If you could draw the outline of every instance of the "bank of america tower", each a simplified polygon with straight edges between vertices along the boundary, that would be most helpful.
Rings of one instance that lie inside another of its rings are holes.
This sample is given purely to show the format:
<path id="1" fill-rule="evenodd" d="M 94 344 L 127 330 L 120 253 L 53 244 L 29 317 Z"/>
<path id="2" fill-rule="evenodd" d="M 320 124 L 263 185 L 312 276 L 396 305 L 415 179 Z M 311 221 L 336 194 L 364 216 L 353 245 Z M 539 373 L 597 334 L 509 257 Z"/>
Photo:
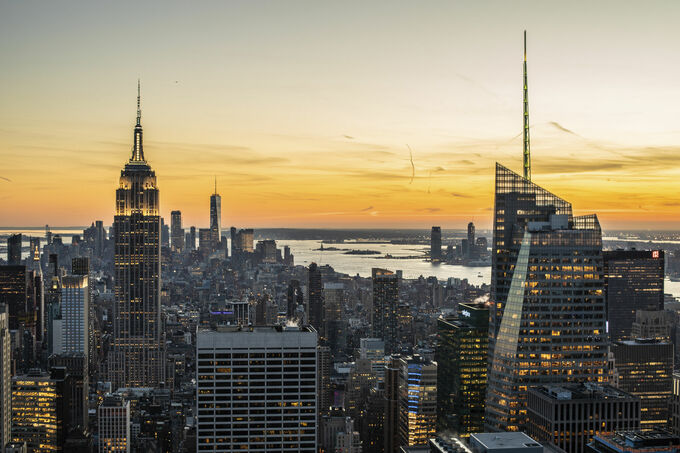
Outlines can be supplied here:
<path id="1" fill-rule="evenodd" d="M 543 384 L 569 382 L 602 382 L 606 381 L 607 349 L 601 227 L 595 215 L 573 216 L 571 204 L 531 182 L 525 35 L 524 92 L 524 176 L 517 174 L 499 164 L 496 164 L 492 270 L 490 301 L 489 366 L 485 420 L 487 429 L 497 431 L 522 431 L 527 423 L 527 391 L 529 387 Z"/>
<path id="2" fill-rule="evenodd" d="M 132 154 L 121 173 L 119 186 L 116 192 L 116 203 L 113 227 L 115 244 L 114 254 L 115 299 L 113 314 L 114 335 L 112 349 L 108 358 L 108 368 L 113 387 L 158 387 L 164 380 L 163 342 L 160 321 L 160 234 L 159 193 L 154 172 L 145 159 L 143 149 L 139 85 L 138 85 L 137 113 Z"/>

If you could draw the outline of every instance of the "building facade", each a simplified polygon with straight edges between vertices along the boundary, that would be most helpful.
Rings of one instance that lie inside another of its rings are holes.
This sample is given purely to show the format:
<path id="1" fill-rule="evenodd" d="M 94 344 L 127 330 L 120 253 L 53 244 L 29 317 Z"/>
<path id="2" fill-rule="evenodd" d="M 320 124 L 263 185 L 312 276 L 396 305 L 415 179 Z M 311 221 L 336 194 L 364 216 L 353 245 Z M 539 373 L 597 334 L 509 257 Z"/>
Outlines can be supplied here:
<path id="1" fill-rule="evenodd" d="M 400 447 L 409 446 L 420 446 L 427 445 L 429 438 L 434 437 L 437 431 L 437 363 L 429 361 L 419 356 L 401 357 L 400 363 L 399 382 L 399 431 Z"/>
<path id="2" fill-rule="evenodd" d="M 604 252 L 604 276 L 607 310 L 607 318 L 610 337 L 612 341 L 631 339 L 632 325 L 636 318 L 636 310 L 658 311 L 664 309 L 664 279 L 665 275 L 664 250 L 616 250 Z"/>
<path id="3" fill-rule="evenodd" d="M 607 385 L 589 384 L 565 384 L 557 386 L 538 386 L 529 389 L 528 398 L 529 423 L 527 434 L 538 441 L 549 443 L 567 453 L 581 453 L 586 451 L 586 446 L 596 434 L 616 431 L 640 429 L 640 399 L 632 395 Z"/>
<path id="4" fill-rule="evenodd" d="M 213 330 L 200 330 L 197 335 L 197 452 L 230 452 L 244 449 L 251 452 L 315 452 L 317 439 L 317 333 L 311 328 L 263 327 L 242 328 L 229 326 Z"/>
<path id="5" fill-rule="evenodd" d="M 82 354 L 87 355 L 89 352 L 89 339 L 88 330 L 89 324 L 90 296 L 89 279 L 88 275 L 63 276 L 61 287 L 61 307 L 63 324 L 62 339 L 62 352 L 69 354 Z"/>
<path id="6" fill-rule="evenodd" d="M 398 317 L 399 295 L 399 279 L 398 275 L 391 271 L 377 268 L 372 268 L 372 283 L 373 305 L 372 321 L 373 337 L 385 340 L 385 351 L 389 354 L 395 352 L 398 345 Z"/>
<path id="7" fill-rule="evenodd" d="M 183 251 L 185 243 L 185 239 L 184 230 L 182 226 L 182 216 L 181 211 L 177 210 L 171 211 L 171 246 L 174 251 L 179 252 Z"/>
<path id="8" fill-rule="evenodd" d="M 612 344 L 611 349 L 614 356 L 615 366 L 618 376 L 618 384 L 620 389 L 639 397 L 641 401 L 641 430 L 650 429 L 661 426 L 666 426 L 669 420 L 669 408 L 673 387 L 674 349 L 672 343 L 653 339 L 621 340 Z"/>
<path id="9" fill-rule="evenodd" d="M 454 318 L 441 318 L 437 319 L 438 333 L 438 344 L 435 357 L 437 362 L 437 401 L 438 425 L 443 429 L 451 429 L 462 437 L 467 437 L 472 433 L 483 432 L 487 378 L 489 308 L 483 303 L 459 304 L 459 315 Z"/>
<path id="10" fill-rule="evenodd" d="M 441 259 L 441 249 L 442 245 L 441 238 L 441 227 L 437 226 L 433 226 L 431 230 L 431 235 L 430 242 L 431 240 L 430 249 L 430 257 L 432 261 L 437 261 Z"/>
<path id="11" fill-rule="evenodd" d="M 6 306 L 0 304 L 0 441 L 4 447 L 11 439 L 11 435 L 12 413 L 11 409 L 12 395 L 12 368 L 11 345 L 11 339 L 9 329 L 9 318 Z"/>
<path id="12" fill-rule="evenodd" d="M 97 412 L 99 432 L 99 453 L 109 453 L 122 452 L 129 453 L 131 440 L 130 431 L 130 402 L 125 400 L 119 395 L 107 395 L 98 408 Z"/>

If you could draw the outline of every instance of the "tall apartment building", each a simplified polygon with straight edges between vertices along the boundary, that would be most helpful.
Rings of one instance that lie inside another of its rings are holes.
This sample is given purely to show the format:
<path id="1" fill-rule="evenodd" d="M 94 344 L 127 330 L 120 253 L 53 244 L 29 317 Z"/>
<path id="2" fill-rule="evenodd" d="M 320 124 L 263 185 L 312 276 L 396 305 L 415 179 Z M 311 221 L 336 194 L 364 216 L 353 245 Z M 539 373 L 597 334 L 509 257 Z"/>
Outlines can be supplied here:
<path id="1" fill-rule="evenodd" d="M 11 435 L 12 413 L 11 409 L 12 387 L 12 372 L 11 341 L 9 326 L 9 317 L 6 305 L 0 305 L 0 441 L 4 447 L 11 439 Z"/>
<path id="2" fill-rule="evenodd" d="M 437 261 L 441 259 L 441 249 L 442 245 L 441 238 L 441 227 L 437 226 L 433 226 L 431 230 L 430 247 L 430 259 L 433 261 Z"/>
<path id="3" fill-rule="evenodd" d="M 130 427 L 130 402 L 125 400 L 119 395 L 106 395 L 104 399 L 97 410 L 99 433 L 99 453 L 109 453 L 122 452 L 129 453 L 131 440 Z"/>
<path id="4" fill-rule="evenodd" d="M 9 266 L 16 265 L 20 265 L 22 260 L 21 251 L 22 253 L 22 234 L 11 234 L 7 240 L 7 262 Z"/>
<path id="5" fill-rule="evenodd" d="M 636 310 L 656 311 L 664 309 L 664 250 L 617 250 L 604 252 L 604 276 L 607 310 L 607 318 L 610 338 L 615 341 L 632 338 L 631 333 L 632 325 L 636 318 Z"/>
<path id="6" fill-rule="evenodd" d="M 372 268 L 372 277 L 373 309 L 372 323 L 373 337 L 384 339 L 386 353 L 391 353 L 395 352 L 398 345 L 398 316 L 399 294 L 399 279 L 398 275 L 391 271 L 377 268 Z"/>
<path id="7" fill-rule="evenodd" d="M 62 352 L 69 354 L 74 353 L 88 355 L 89 351 L 89 321 L 90 299 L 89 277 L 87 275 L 80 275 L 66 276 L 62 278 L 61 291 L 61 307 L 63 324 L 62 339 Z"/>
<path id="8" fill-rule="evenodd" d="M 325 324 L 325 318 L 324 299 L 322 277 L 321 272 L 317 264 L 313 262 L 309 265 L 308 272 L 308 317 L 309 323 L 318 333 L 320 342 L 324 342 L 327 337 L 324 330 Z"/>
<path id="9" fill-rule="evenodd" d="M 529 423 L 527 434 L 540 442 L 547 442 L 567 453 L 581 453 L 586 451 L 586 446 L 596 434 L 617 431 L 640 429 L 640 399 L 632 395 L 610 386 L 587 383 L 585 384 L 565 384 L 557 386 L 538 386 L 529 389 L 528 398 Z"/>
<path id="10" fill-rule="evenodd" d="M 434 437 L 437 431 L 436 423 L 437 419 L 437 363 L 429 361 L 419 356 L 401 357 L 400 363 L 399 382 L 399 432 L 400 446 L 420 446 L 427 445 L 429 438 Z"/>
<path id="11" fill-rule="evenodd" d="M 489 354 L 490 364 L 486 405 L 485 424 L 491 431 L 514 431 L 524 429 L 528 420 L 526 404 L 527 388 L 538 385 L 567 382 L 605 382 L 608 350 L 606 333 L 601 228 L 595 215 L 573 217 L 570 203 L 554 195 L 523 177 L 497 163 L 496 171 L 494 237 L 490 301 L 493 305 L 491 310 L 489 336 Z"/>
<path id="12" fill-rule="evenodd" d="M 484 432 L 484 419 L 487 377 L 489 307 L 482 303 L 459 304 L 459 314 L 454 318 L 441 318 L 437 320 L 439 342 L 436 350 L 437 372 L 437 401 L 438 425 L 443 429 L 451 429 L 462 437 L 467 437 L 472 433 Z"/>
<path id="13" fill-rule="evenodd" d="M 185 243 L 185 239 L 184 230 L 182 226 L 182 216 L 181 211 L 177 210 L 171 212 L 171 246 L 173 250 L 177 252 L 181 252 L 184 248 Z"/>
<path id="14" fill-rule="evenodd" d="M 212 330 L 200 330 L 197 335 L 197 452 L 230 452 L 244 449 L 251 452 L 315 452 L 317 439 L 317 332 L 311 327 L 244 327 L 227 326 Z"/>
<path id="15" fill-rule="evenodd" d="M 673 387 L 674 349 L 672 343 L 653 339 L 621 340 L 612 344 L 611 349 L 614 356 L 616 370 L 618 375 L 618 385 L 620 389 L 639 397 L 641 401 L 641 429 L 646 430 L 661 426 L 666 426 L 669 420 L 669 408 Z"/>

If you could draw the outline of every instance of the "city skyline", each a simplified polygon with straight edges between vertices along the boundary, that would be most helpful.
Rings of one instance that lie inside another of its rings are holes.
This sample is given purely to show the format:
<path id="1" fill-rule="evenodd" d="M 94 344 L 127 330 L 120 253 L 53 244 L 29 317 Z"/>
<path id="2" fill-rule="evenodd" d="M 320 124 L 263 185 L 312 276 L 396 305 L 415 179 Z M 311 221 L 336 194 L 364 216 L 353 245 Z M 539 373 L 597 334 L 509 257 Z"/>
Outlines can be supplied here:
<path id="1" fill-rule="evenodd" d="M 204 9 L 171 4 L 159 18 L 146 6 L 130 16 L 126 7 L 109 6 L 108 14 L 118 19 L 116 29 L 104 25 L 100 10 L 81 5 L 4 4 L 0 56 L 9 64 L 1 79 L 0 135 L 4 164 L 0 176 L 0 226 L 87 224 L 97 218 L 110 225 L 116 171 L 127 158 L 136 78 L 142 78 L 148 150 L 164 194 L 160 215 L 169 220 L 171 210 L 182 210 L 185 225 L 208 225 L 208 207 L 215 176 L 224 202 L 223 224 L 259 227 L 428 228 L 431 224 L 460 229 L 471 219 L 483 229 L 491 225 L 493 163 L 499 160 L 518 170 L 522 164 L 522 31 L 527 28 L 533 176 L 536 183 L 572 199 L 585 212 L 598 212 L 605 229 L 667 229 L 680 219 L 674 194 L 680 131 L 674 124 L 680 102 L 680 65 L 673 58 L 677 32 L 671 19 L 678 6 L 660 1 L 640 7 L 580 4 L 543 8 L 530 1 L 511 6 L 492 2 L 479 7 L 438 4 L 433 8 L 378 3 L 357 8 L 324 7 L 298 1 L 298 8 L 233 2 Z M 24 35 L 16 29 L 29 21 L 36 25 L 34 34 Z"/>

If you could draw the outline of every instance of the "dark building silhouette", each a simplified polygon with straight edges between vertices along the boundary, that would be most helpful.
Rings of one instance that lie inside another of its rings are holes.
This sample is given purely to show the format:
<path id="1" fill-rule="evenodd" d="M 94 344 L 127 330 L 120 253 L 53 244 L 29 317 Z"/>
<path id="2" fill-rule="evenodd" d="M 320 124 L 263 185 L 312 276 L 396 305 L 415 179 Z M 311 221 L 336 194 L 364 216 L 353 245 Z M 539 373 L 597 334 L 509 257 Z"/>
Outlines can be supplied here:
<path id="1" fill-rule="evenodd" d="M 441 249 L 442 245 L 441 238 L 441 227 L 437 226 L 433 226 L 431 230 L 431 245 L 430 256 L 431 260 L 435 261 L 441 259 Z"/>
<path id="2" fill-rule="evenodd" d="M 184 230 L 182 226 L 182 216 L 181 211 L 177 210 L 171 211 L 171 246 L 173 250 L 177 252 L 181 252 L 184 248 L 185 243 Z"/>
<path id="3" fill-rule="evenodd" d="M 311 263 L 308 270 L 308 303 L 309 323 L 318 333 L 320 342 L 324 342 L 326 339 L 326 333 L 324 330 L 324 316 L 325 312 L 323 292 L 323 288 L 321 272 L 316 263 Z"/>
<path id="4" fill-rule="evenodd" d="M 372 274 L 373 314 L 372 321 L 373 337 L 385 340 L 385 352 L 388 354 L 394 352 L 398 344 L 398 335 L 399 279 L 398 275 L 391 271 L 377 268 L 372 268 Z"/>
<path id="5" fill-rule="evenodd" d="M 618 388 L 639 397 L 641 401 L 641 429 L 648 429 L 667 425 L 670 416 L 669 409 L 673 387 L 674 348 L 672 343 L 653 339 L 639 339 L 635 340 L 626 340 L 614 342 L 611 346 L 611 351 L 614 356 L 615 366 L 618 377 Z"/>
<path id="6" fill-rule="evenodd" d="M 636 317 L 636 310 L 656 311 L 664 309 L 664 250 L 645 251 L 639 250 L 604 251 L 604 277 L 606 297 L 608 327 L 611 340 L 616 341 L 631 338 L 631 329 Z"/>
<path id="7" fill-rule="evenodd" d="M 437 372 L 437 401 L 438 423 L 442 429 L 451 429 L 462 437 L 467 437 L 472 433 L 484 432 L 484 418 L 487 378 L 489 308 L 483 303 L 459 304 L 459 314 L 454 318 L 438 318 L 438 344 L 435 357 L 438 365 Z"/>
<path id="8" fill-rule="evenodd" d="M 217 193 L 216 180 L 215 181 L 215 191 L 210 197 L 210 236 L 213 248 L 213 250 L 217 250 L 220 248 L 221 238 L 221 196 Z"/>
<path id="9" fill-rule="evenodd" d="M 302 289 L 298 280 L 291 280 L 288 286 L 287 293 L 287 315 L 289 319 L 296 319 L 298 314 L 298 306 L 304 306 L 304 295 Z"/>
<path id="10" fill-rule="evenodd" d="M 8 265 L 20 265 L 22 260 L 21 256 L 22 246 L 22 234 L 13 234 L 8 237 L 7 242 L 7 259 Z"/>

